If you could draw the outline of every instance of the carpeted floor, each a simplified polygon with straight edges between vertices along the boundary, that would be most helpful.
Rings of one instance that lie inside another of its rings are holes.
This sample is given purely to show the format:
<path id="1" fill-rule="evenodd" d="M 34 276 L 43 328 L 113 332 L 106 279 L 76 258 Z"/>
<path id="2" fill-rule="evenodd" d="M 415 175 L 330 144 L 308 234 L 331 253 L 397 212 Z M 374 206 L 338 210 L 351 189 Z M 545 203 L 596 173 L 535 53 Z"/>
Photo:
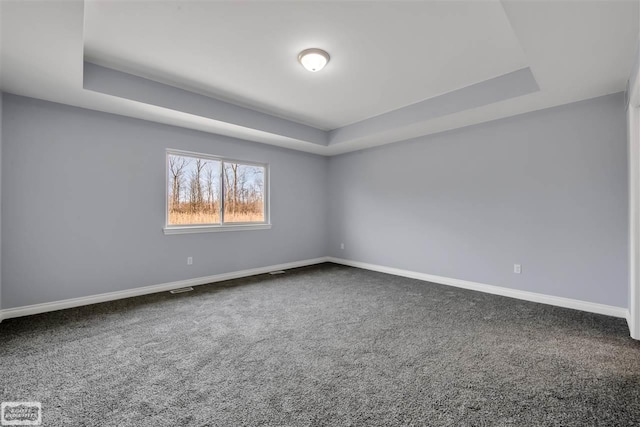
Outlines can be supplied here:
<path id="1" fill-rule="evenodd" d="M 640 343 L 629 339 L 625 320 L 520 301 L 331 264 L 292 270 L 281 276 L 260 276 L 198 287 L 191 293 L 175 295 L 163 293 L 6 321 L 0 324 L 0 401 L 42 401 L 44 426 L 307 426 L 388 426 L 403 425 L 458 426 L 529 425 L 596 426 L 640 425 Z"/>

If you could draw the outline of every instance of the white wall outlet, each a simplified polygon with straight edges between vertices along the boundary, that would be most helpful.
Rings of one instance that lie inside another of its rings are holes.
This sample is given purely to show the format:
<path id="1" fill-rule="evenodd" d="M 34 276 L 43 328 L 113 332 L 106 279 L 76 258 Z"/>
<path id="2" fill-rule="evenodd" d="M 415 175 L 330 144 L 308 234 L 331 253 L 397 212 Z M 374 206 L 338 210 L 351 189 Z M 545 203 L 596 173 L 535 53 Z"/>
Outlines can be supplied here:
<path id="1" fill-rule="evenodd" d="M 340 245 L 340 249 L 343 250 L 344 250 L 345 246 L 344 243 L 341 243 Z"/>
<path id="2" fill-rule="evenodd" d="M 187 260 L 187 265 L 192 265 L 193 263 L 193 257 L 188 257 Z"/>
<path id="3" fill-rule="evenodd" d="M 521 265 L 519 264 L 514 264 L 513 271 L 516 274 L 521 274 Z"/>

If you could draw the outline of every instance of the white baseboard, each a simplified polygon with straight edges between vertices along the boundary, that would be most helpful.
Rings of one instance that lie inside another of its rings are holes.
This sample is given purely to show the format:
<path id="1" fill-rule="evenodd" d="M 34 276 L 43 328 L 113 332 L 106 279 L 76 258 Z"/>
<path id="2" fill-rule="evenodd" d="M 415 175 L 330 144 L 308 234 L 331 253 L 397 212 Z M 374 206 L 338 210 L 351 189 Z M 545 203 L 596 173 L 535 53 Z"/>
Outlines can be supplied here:
<path id="1" fill-rule="evenodd" d="M 640 340 L 640 328 L 638 328 L 634 322 L 634 319 L 632 318 L 631 311 L 629 310 L 626 317 L 630 332 L 630 336 L 636 340 Z"/>
<path id="2" fill-rule="evenodd" d="M 327 257 L 321 257 L 319 258 L 311 259 L 263 267 L 256 268 L 233 272 L 166 283 L 162 284 L 106 293 L 95 295 L 39 304 L 0 310 L 0 322 L 4 319 L 19 317 L 53 311 L 132 297 L 155 293 L 168 291 L 185 287 L 195 286 L 263 274 L 273 271 L 302 267 L 327 262 Z"/>
<path id="3" fill-rule="evenodd" d="M 621 318 L 627 318 L 628 312 L 626 308 L 619 307 L 548 295 L 490 285 L 463 280 L 444 277 L 367 263 L 332 257 L 328 257 L 329 262 L 385 273 L 414 279 L 482 292 L 529 301 L 600 314 Z"/>
<path id="4" fill-rule="evenodd" d="M 143 295 L 168 291 L 190 286 L 195 286 L 267 273 L 272 271 L 283 270 L 329 262 L 440 284 L 540 303 L 627 319 L 630 323 L 629 311 L 625 308 L 612 306 L 559 297 L 468 281 L 372 264 L 332 257 L 321 257 L 311 259 L 203 277 L 195 278 L 138 288 L 58 301 L 0 310 L 0 320 L 42 313 Z"/>

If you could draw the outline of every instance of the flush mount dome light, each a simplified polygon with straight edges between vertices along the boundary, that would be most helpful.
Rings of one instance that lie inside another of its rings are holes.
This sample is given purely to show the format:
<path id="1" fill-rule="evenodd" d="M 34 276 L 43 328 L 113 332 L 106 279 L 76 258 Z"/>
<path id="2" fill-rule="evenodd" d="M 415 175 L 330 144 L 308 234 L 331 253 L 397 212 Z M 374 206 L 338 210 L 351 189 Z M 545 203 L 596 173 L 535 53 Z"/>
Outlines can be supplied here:
<path id="1" fill-rule="evenodd" d="M 317 72 L 323 69 L 330 59 L 329 55 L 326 51 L 316 48 L 311 48 L 303 51 L 298 55 L 298 60 L 304 68 L 312 72 Z"/>

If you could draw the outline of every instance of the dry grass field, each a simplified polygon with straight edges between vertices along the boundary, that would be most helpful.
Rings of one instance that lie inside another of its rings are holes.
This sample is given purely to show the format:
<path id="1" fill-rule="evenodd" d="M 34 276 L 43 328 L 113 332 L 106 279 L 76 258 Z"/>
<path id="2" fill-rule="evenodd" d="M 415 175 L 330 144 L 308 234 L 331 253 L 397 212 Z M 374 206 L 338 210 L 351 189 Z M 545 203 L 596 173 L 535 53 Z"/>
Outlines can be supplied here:
<path id="1" fill-rule="evenodd" d="M 169 215 L 169 225 L 209 224 L 220 223 L 220 216 L 218 212 L 213 213 L 201 212 L 187 212 L 171 211 Z M 261 213 L 237 213 L 235 214 L 228 212 L 225 215 L 225 222 L 228 223 L 253 222 L 264 222 L 264 215 Z"/>

